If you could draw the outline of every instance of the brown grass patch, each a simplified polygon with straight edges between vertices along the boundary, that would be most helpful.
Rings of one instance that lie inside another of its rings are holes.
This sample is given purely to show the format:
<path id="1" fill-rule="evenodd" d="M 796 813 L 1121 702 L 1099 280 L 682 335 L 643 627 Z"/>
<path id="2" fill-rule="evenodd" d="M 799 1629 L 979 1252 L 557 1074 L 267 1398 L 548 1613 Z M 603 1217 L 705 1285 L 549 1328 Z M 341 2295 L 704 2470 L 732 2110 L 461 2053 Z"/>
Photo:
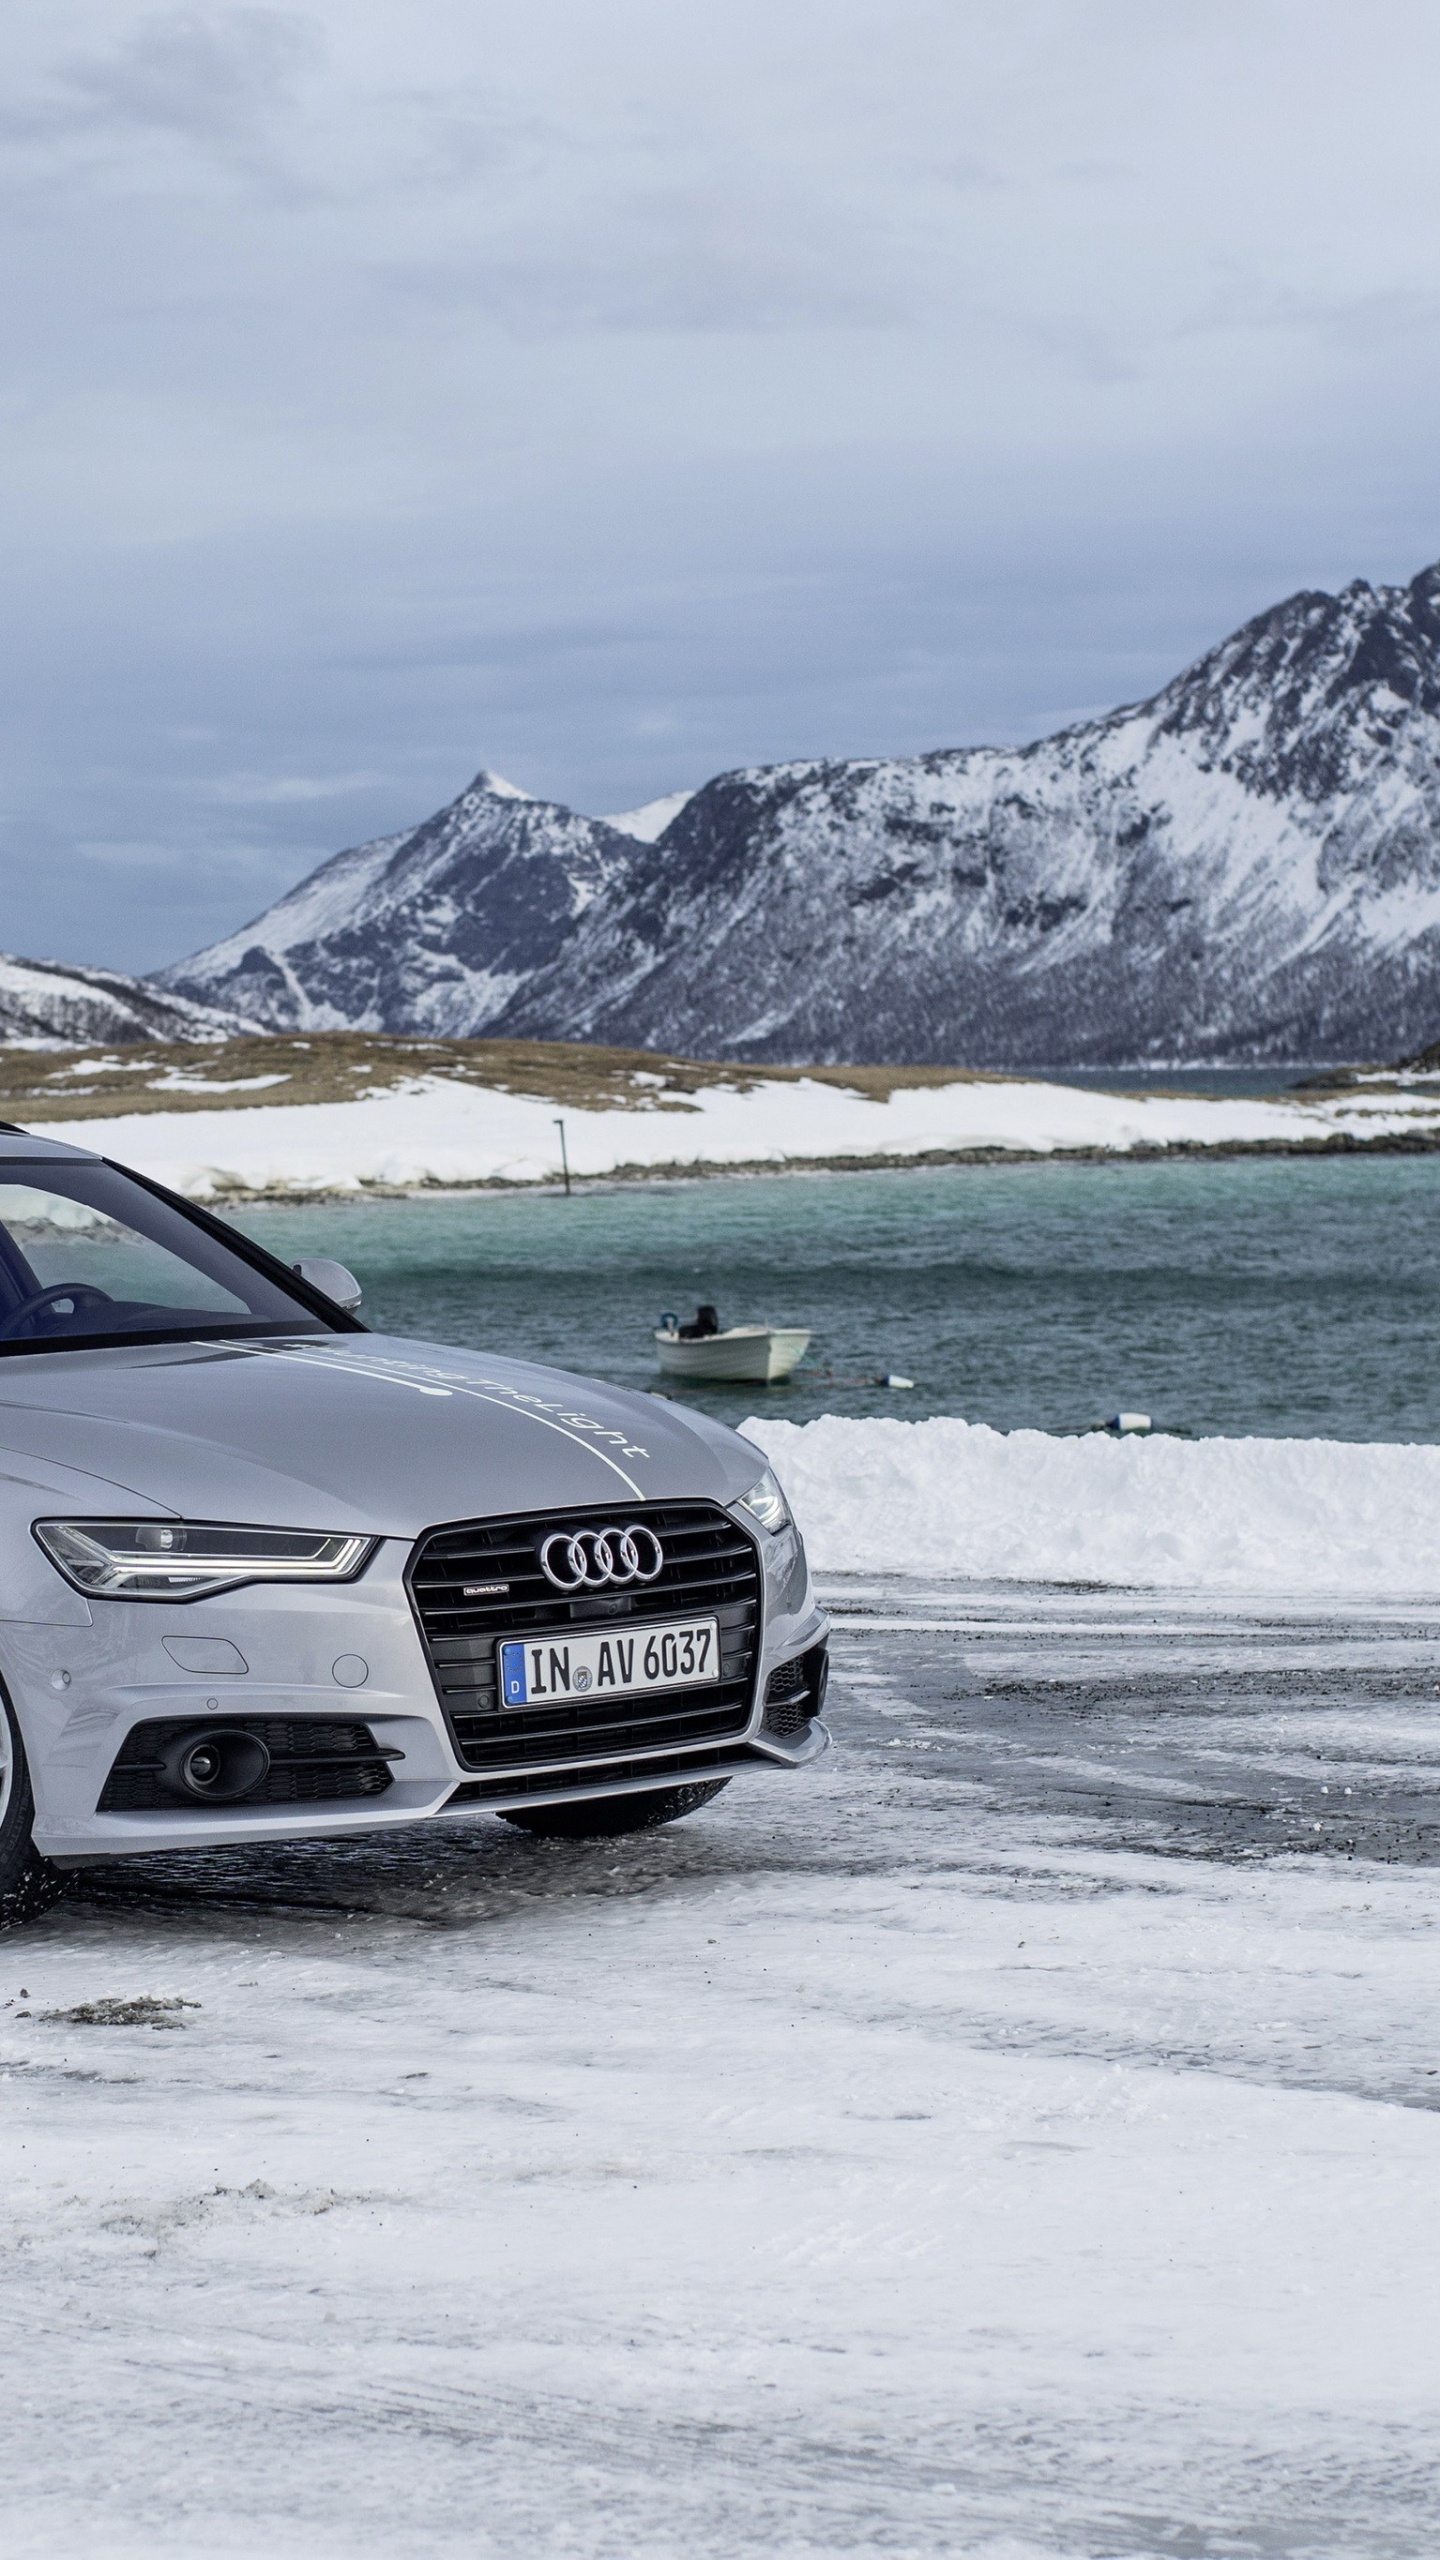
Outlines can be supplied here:
<path id="1" fill-rule="evenodd" d="M 211 1044 L 159 1043 L 64 1051 L 0 1047 L 0 1119 L 29 1123 L 152 1113 L 347 1101 L 436 1078 L 537 1097 L 577 1110 L 616 1107 L 683 1111 L 690 1096 L 707 1087 L 746 1091 L 763 1082 L 811 1079 L 883 1099 L 899 1088 L 1008 1080 L 957 1067 L 775 1067 L 700 1061 L 640 1050 L 540 1041 L 432 1040 L 348 1032 L 323 1032 L 305 1036 L 265 1035 Z"/>

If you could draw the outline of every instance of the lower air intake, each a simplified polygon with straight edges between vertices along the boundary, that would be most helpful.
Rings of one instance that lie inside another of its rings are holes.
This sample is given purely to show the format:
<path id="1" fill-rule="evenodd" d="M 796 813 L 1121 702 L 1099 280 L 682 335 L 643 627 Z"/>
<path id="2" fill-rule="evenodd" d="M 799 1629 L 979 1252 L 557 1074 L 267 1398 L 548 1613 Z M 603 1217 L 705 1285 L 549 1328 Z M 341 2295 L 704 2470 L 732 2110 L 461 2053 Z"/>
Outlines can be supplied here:
<path id="1" fill-rule="evenodd" d="M 763 1730 L 779 1739 L 792 1739 L 805 1732 L 822 1707 L 828 1676 L 828 1648 L 823 1642 L 804 1654 L 778 1666 L 768 1678 Z"/>
<path id="2" fill-rule="evenodd" d="M 567 1793 L 586 1794 L 601 1780 L 607 1786 L 642 1786 L 660 1781 L 670 1784 L 732 1771 L 760 1758 L 741 1745 L 604 1762 L 603 1767 L 589 1766 L 462 1782 L 447 1800 L 447 1808 L 539 1797 L 548 1800 Z"/>
<path id="3" fill-rule="evenodd" d="M 377 1743 L 368 1724 L 351 1721 L 231 1716 L 207 1718 L 194 1716 L 150 1721 L 135 1726 L 123 1742 L 96 1806 L 99 1812 L 206 1810 L 193 1796 L 175 1787 L 175 1746 L 200 1738 L 210 1729 L 229 1735 L 245 1733 L 264 1744 L 269 1763 L 259 1783 L 241 1795 L 215 1801 L 213 1811 L 223 1813 L 235 1804 L 308 1805 L 372 1798 L 386 1792 L 393 1783 L 389 1760 L 400 1755 Z"/>

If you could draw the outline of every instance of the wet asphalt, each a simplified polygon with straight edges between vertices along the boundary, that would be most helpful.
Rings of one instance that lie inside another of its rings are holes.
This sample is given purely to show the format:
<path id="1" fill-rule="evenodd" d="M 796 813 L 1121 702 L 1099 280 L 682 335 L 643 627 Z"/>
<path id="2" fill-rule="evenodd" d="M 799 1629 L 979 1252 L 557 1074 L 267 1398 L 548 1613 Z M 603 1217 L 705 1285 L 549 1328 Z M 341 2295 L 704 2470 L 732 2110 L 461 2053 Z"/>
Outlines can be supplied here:
<path id="1" fill-rule="evenodd" d="M 1440 1861 L 1440 1609 L 1383 1600 L 1348 1609 L 1079 1588 L 852 1579 L 829 1583 L 834 1673 L 826 1714 L 845 1788 L 814 1791 L 804 1778 L 762 1781 L 753 1821 L 708 1841 L 704 1815 L 618 1845 L 540 1843 L 481 1813 L 359 1839 L 154 1858 L 85 1871 L 70 1894 L 80 1907 L 188 1910 L 196 1920 L 232 1907 L 384 1913 L 453 1926 L 574 1888 L 624 1895 L 679 1874 L 709 1869 L 877 1871 L 943 1850 L 944 1814 L 963 1800 L 969 1832 L 985 1811 L 1099 1848 L 1232 1863 L 1293 1857 L 1415 1866 Z"/>

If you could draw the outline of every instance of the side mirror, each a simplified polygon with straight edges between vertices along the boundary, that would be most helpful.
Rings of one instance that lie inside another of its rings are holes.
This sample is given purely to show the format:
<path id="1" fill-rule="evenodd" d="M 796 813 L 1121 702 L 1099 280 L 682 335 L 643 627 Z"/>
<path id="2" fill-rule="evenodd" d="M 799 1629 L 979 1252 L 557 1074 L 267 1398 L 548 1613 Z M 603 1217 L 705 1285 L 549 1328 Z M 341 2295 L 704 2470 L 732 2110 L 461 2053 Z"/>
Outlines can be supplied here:
<path id="1" fill-rule="evenodd" d="M 353 1312 L 360 1306 L 362 1298 L 361 1285 L 344 1265 L 330 1258 L 305 1258 L 293 1263 L 292 1268 L 310 1286 L 322 1292 L 343 1312 Z"/>

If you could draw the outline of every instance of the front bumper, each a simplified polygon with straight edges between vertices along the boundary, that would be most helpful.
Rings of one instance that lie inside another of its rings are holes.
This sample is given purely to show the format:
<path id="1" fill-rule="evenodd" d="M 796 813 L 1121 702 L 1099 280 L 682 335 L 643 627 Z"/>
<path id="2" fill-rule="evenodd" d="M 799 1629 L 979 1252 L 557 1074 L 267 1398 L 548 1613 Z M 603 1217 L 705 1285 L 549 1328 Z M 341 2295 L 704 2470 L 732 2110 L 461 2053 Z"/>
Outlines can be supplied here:
<path id="1" fill-rule="evenodd" d="M 347 1837 L 477 1808 L 499 1811 L 634 1792 L 762 1768 L 803 1768 L 823 1753 L 829 1737 L 818 1721 L 791 1735 L 766 1727 L 766 1690 L 777 1665 L 822 1646 L 826 1626 L 807 1589 L 769 1594 L 750 1720 L 745 1730 L 704 1758 L 683 1749 L 547 1765 L 543 1758 L 480 1781 L 459 1759 L 435 1689 L 406 1586 L 410 1542 L 387 1540 L 357 1583 L 340 1587 L 257 1585 L 182 1606 L 125 1601 L 66 1603 L 66 1623 L 0 1622 L 0 1668 L 22 1728 L 36 1801 L 35 1840 L 41 1853 L 63 1865 L 206 1847 L 324 1836 Z M 364 1725 L 387 1760 L 391 1779 L 383 1795 L 321 1804 L 191 1804 L 101 1812 L 97 1808 L 126 1740 L 139 1727 L 192 1719 L 196 1727 L 305 1719 Z M 166 1637 L 213 1649 L 218 1664 L 231 1650 L 245 1668 L 182 1669 L 166 1649 Z"/>

